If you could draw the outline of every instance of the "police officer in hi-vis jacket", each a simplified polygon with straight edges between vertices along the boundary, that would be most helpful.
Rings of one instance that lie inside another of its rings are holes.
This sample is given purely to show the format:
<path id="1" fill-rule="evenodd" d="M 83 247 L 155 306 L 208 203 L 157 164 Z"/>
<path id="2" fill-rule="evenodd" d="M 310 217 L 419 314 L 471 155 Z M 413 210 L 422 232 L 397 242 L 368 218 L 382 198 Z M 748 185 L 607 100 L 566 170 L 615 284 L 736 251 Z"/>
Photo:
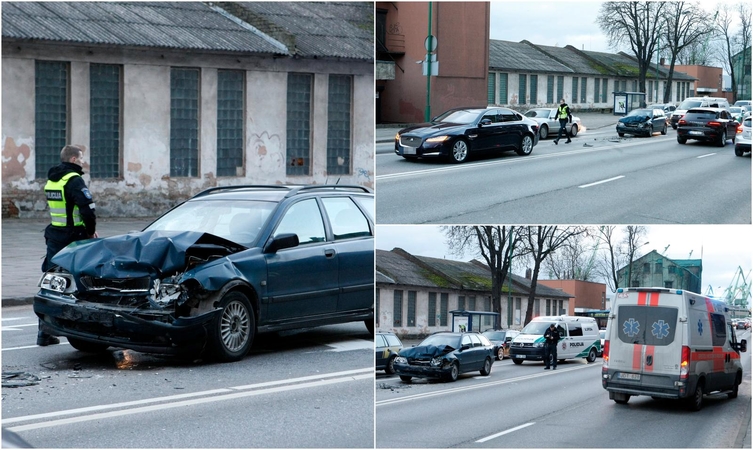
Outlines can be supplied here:
<path id="1" fill-rule="evenodd" d="M 47 248 L 46 255 L 41 270 L 45 272 L 53 267 L 50 261 L 55 254 L 74 241 L 97 237 L 96 228 L 95 204 L 89 191 L 82 177 L 84 173 L 81 165 L 83 152 L 80 147 L 73 145 L 67 145 L 60 151 L 61 163 L 49 169 L 46 183 L 44 189 L 50 212 L 51 223 L 46 227 L 44 235 Z M 40 324 L 37 340 L 37 345 L 44 346 L 58 344 L 59 339 L 44 332 Z"/>
<path id="2" fill-rule="evenodd" d="M 560 125 L 557 137 L 554 141 L 555 145 L 557 145 L 563 133 L 563 131 L 567 138 L 566 143 L 571 143 L 571 138 L 570 133 L 567 131 L 566 126 L 568 122 L 572 122 L 572 117 L 570 109 L 564 98 L 561 99 L 559 107 L 557 109 L 557 117 L 559 121 Z"/>

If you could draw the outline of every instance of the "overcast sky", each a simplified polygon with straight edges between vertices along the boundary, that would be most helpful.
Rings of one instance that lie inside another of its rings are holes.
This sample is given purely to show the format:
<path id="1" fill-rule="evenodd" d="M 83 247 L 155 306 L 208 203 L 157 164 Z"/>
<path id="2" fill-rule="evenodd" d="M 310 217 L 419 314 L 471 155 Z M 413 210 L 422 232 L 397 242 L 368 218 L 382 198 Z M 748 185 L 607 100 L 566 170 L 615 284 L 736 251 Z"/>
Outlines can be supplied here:
<path id="1" fill-rule="evenodd" d="M 655 250 L 671 259 L 702 259 L 703 269 L 702 278 L 704 294 L 710 284 L 713 289 L 714 294 L 719 296 L 729 286 L 740 266 L 750 284 L 749 274 L 753 265 L 753 236 L 750 231 L 750 226 L 740 225 L 656 225 L 647 227 L 648 232 L 644 242 L 649 242 L 640 248 L 641 255 Z M 397 246 L 415 255 L 466 261 L 473 259 L 472 255 L 461 257 L 451 254 L 447 248 L 444 235 L 439 226 L 425 225 L 378 225 L 376 237 L 376 248 L 384 250 L 391 250 Z"/>

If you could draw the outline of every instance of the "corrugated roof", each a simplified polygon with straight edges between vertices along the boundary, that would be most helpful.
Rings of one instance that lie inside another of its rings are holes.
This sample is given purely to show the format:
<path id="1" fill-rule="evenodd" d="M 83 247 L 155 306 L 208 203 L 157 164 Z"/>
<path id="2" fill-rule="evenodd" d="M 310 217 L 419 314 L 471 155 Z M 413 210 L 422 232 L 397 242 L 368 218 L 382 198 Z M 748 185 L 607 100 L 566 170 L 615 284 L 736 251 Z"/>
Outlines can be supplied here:
<path id="1" fill-rule="evenodd" d="M 429 278 L 429 273 L 414 263 L 394 251 L 376 250 L 376 263 L 378 271 L 393 280 L 397 284 L 411 286 L 434 288 L 440 288 L 457 289 L 460 287 L 452 285 L 446 281 L 435 277 L 433 280 Z"/>
<path id="2" fill-rule="evenodd" d="M 295 37 L 296 54 L 306 57 L 335 57 L 368 60 L 374 60 L 374 29 L 373 25 L 374 15 L 373 3 L 367 2 L 237 2 L 244 8 L 253 14 L 284 29 L 286 33 Z M 250 18 L 243 18 L 252 25 L 256 26 Z"/>
<path id="3" fill-rule="evenodd" d="M 534 46 L 543 52 L 566 65 L 572 69 L 574 73 L 580 74 L 600 76 L 605 76 L 610 74 L 610 70 L 594 61 L 587 58 L 575 51 L 569 46 L 563 47 L 547 46 L 532 44 L 528 44 Z"/>
<path id="4" fill-rule="evenodd" d="M 203 3 L 197 2 L 2 2 L 2 34 L 4 38 L 10 38 L 90 44 L 239 52 L 254 53 L 285 54 L 279 47 Z"/>
<path id="5" fill-rule="evenodd" d="M 560 63 L 538 50 L 534 47 L 525 43 L 496 40 L 490 40 L 489 59 L 490 69 L 500 69 L 517 70 L 533 72 L 563 73 L 569 74 L 573 73 L 573 69 Z"/>

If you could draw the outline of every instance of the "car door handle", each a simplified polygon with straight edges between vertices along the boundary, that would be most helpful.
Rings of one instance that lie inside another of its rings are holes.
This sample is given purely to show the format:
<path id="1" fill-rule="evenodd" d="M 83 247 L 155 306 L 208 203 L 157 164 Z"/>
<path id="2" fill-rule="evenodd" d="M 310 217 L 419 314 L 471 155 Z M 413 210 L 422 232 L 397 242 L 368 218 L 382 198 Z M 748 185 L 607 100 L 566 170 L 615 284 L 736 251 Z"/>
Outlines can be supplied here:
<path id="1" fill-rule="evenodd" d="M 325 249 L 324 252 L 326 258 L 334 258 L 336 251 L 333 249 Z"/>

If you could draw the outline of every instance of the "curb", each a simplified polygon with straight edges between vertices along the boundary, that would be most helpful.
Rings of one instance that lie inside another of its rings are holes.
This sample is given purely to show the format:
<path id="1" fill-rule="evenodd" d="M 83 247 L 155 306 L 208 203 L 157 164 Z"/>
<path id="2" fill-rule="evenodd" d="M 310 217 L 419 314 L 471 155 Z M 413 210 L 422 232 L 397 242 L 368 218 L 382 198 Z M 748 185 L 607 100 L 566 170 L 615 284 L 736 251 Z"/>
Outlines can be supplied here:
<path id="1" fill-rule="evenodd" d="M 16 306 L 33 305 L 33 297 L 11 297 L 9 298 L 2 298 L 0 307 L 9 307 Z"/>

